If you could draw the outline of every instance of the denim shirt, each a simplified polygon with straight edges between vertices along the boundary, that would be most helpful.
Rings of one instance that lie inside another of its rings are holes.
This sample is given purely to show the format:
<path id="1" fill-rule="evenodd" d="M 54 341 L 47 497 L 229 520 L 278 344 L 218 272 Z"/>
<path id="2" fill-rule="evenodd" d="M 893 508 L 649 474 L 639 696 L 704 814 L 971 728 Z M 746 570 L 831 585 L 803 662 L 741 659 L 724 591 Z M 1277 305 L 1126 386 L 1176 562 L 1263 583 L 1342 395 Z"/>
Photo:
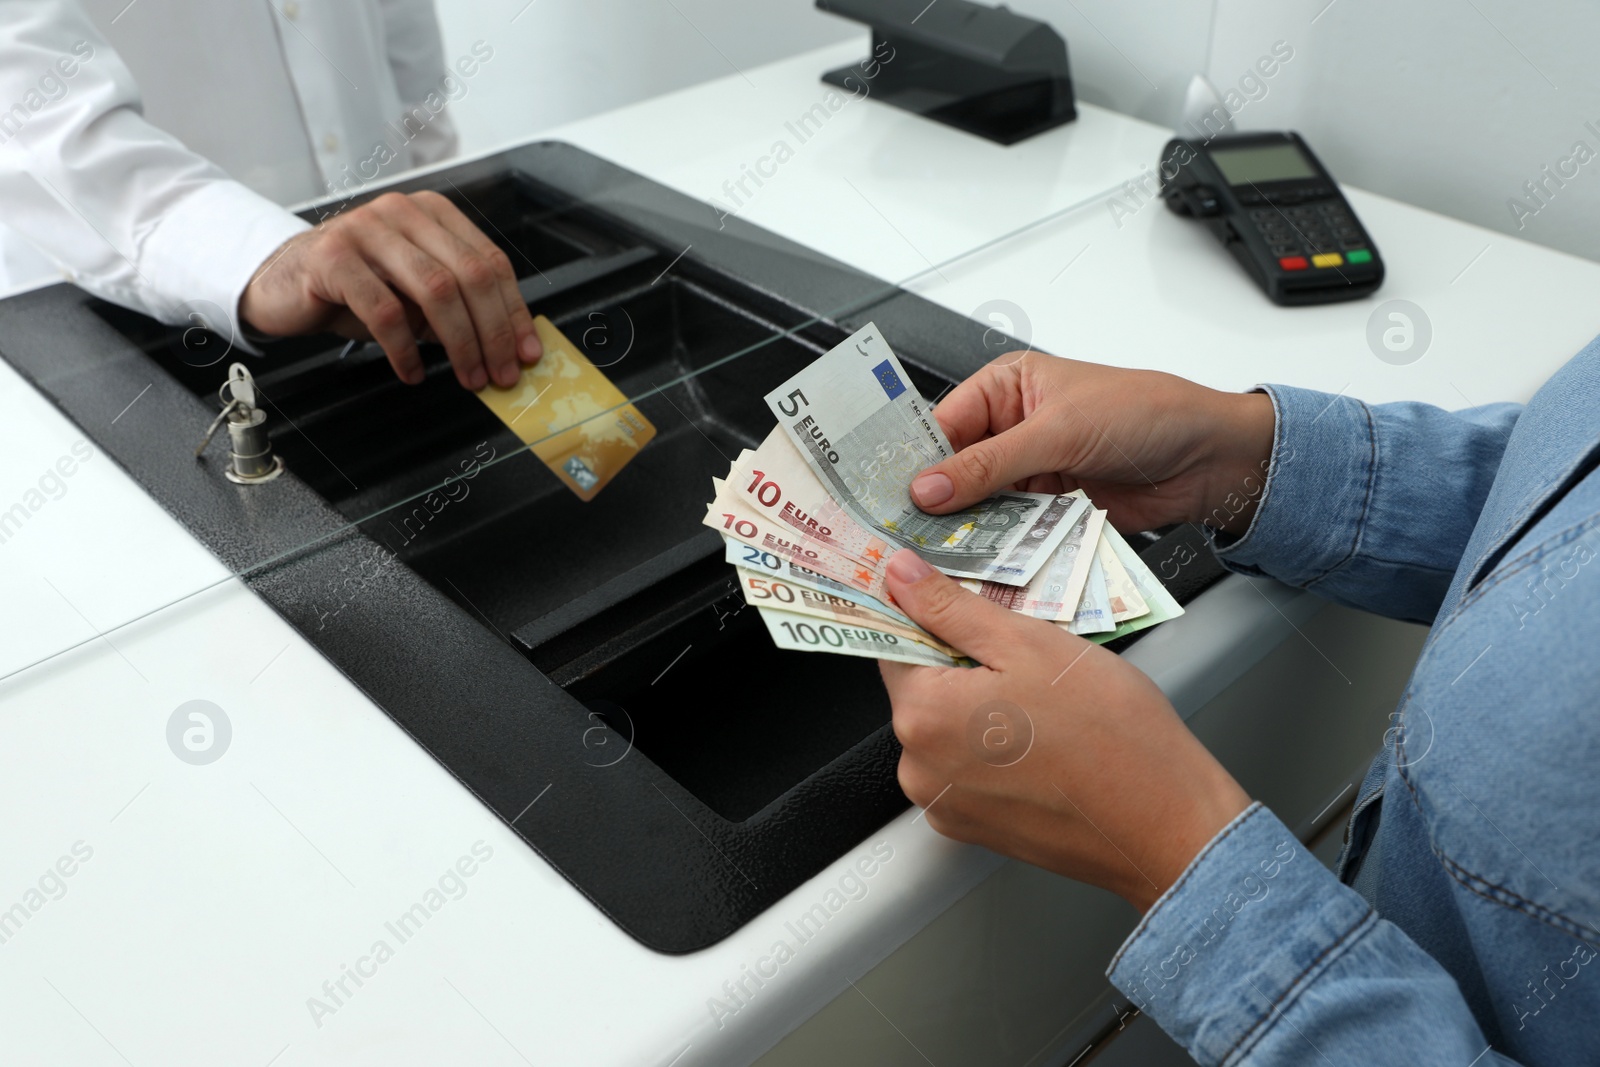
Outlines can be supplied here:
<path id="1" fill-rule="evenodd" d="M 1215 837 L 1143 920 L 1112 961 L 1108 977 L 1202 1064 L 1312 1064 L 1567 1065 L 1600 1063 L 1600 584 L 1600 345 L 1597 338 L 1544 385 L 1525 408 L 1504 404 L 1453 413 L 1418 403 L 1375 405 L 1294 388 L 1265 387 L 1278 413 L 1272 459 L 1258 511 L 1245 535 L 1216 549 L 1229 569 L 1282 581 L 1378 614 L 1432 625 L 1381 752 L 1361 788 L 1337 874 L 1322 866 L 1269 810 L 1254 804 Z"/>

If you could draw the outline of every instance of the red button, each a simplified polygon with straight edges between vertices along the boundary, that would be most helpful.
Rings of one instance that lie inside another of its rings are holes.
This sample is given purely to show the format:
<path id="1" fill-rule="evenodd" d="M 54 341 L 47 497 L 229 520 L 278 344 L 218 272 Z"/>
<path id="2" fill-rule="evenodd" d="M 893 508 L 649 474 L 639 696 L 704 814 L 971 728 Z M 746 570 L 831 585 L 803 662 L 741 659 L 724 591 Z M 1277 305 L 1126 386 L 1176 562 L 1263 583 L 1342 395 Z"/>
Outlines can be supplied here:
<path id="1" fill-rule="evenodd" d="M 1308 262 L 1306 258 L 1302 256 L 1280 258 L 1278 262 L 1281 268 L 1285 270 L 1301 270 L 1308 269 Z"/>

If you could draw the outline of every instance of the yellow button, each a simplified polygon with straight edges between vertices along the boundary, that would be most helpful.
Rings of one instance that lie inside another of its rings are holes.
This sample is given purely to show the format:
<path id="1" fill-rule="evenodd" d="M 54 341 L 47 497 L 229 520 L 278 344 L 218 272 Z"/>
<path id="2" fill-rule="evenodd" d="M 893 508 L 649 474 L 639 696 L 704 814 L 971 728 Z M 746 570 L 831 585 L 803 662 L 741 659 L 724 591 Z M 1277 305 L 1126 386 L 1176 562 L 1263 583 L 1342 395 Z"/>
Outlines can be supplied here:
<path id="1" fill-rule="evenodd" d="M 339 141 L 336 135 L 332 133 L 327 133 L 323 140 L 323 146 L 326 151 L 330 153 L 338 151 L 339 146 Z M 1338 261 L 1338 256 L 1334 256 L 1334 260 Z"/>
<path id="2" fill-rule="evenodd" d="M 1335 267 L 1342 265 L 1344 261 L 1342 255 L 1338 253 L 1325 253 L 1312 256 L 1312 263 L 1316 268 Z"/>
<path id="3" fill-rule="evenodd" d="M 299 13 L 299 7 L 295 0 L 288 0 L 283 6 L 282 11 L 286 18 L 292 21 L 296 19 Z"/>

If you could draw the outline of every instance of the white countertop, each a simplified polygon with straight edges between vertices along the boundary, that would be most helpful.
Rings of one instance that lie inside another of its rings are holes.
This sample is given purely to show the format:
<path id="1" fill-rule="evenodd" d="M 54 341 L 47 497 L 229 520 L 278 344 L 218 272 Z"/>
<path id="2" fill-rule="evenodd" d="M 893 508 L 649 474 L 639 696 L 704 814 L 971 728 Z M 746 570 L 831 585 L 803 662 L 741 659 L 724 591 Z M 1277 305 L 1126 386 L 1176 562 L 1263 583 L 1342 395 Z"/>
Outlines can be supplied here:
<path id="1" fill-rule="evenodd" d="M 82 435 L 8 367 L 0 363 L 0 515 L 21 502 L 29 514 L 0 544 L 0 675 L 78 645 L 0 683 L 0 812 L 0 1027 L 7 1062 L 97 1064 L 743 1063 L 770 1045 L 995 869 L 997 857 L 939 838 L 910 810 L 738 933 L 703 953 L 673 958 L 646 950 L 608 922 L 101 454 L 49 476 Z M 742 206 L 741 216 L 892 281 L 922 274 L 909 288 L 965 314 L 996 298 L 1022 307 L 1038 347 L 1080 358 L 1168 370 L 1226 388 L 1274 380 L 1383 400 L 1412 397 L 1453 407 L 1524 397 L 1596 332 L 1599 266 L 1354 190 L 1349 197 L 1383 252 L 1390 274 L 1379 295 L 1358 303 L 1287 311 L 1270 305 L 1206 231 L 1151 202 L 1119 221 L 1102 200 L 954 264 L 949 257 L 1132 179 L 1158 158 L 1164 131 L 1085 105 L 1077 122 L 1006 149 L 865 100 L 848 101 L 803 145 L 784 126 L 826 95 L 816 75 L 865 53 L 853 43 L 733 76 L 550 132 L 700 199 L 716 197 L 784 137 L 795 150 Z M 1267 652 L 1280 610 L 1300 621 L 1317 605 L 1292 591 L 1229 580 L 1129 652 L 1188 714 Z M 762 957 L 860 856 L 889 847 L 894 856 L 735 1014 L 715 1023 L 707 1002 Z M 1409 367 L 1378 361 L 1364 340 L 1372 308 L 1399 297 L 1422 306 L 1434 326 L 1430 352 Z M 181 762 L 167 746 L 167 722 L 179 704 L 202 698 L 224 708 L 234 734 L 224 757 L 204 767 Z M 476 847 L 492 852 L 404 942 L 386 928 Z M 371 973 L 334 1000 L 322 987 L 358 965 Z M 77 844 L 79 859 L 70 877 L 45 876 Z M 188 446 L 203 427 L 171 427 L 175 448 Z M 2 915 L 18 902 L 28 914 L 13 931 Z M 393 958 L 362 963 L 381 939 Z M 336 1009 L 313 1018 L 311 997 Z M 118 421 L 140 419 L 137 397 Z"/>

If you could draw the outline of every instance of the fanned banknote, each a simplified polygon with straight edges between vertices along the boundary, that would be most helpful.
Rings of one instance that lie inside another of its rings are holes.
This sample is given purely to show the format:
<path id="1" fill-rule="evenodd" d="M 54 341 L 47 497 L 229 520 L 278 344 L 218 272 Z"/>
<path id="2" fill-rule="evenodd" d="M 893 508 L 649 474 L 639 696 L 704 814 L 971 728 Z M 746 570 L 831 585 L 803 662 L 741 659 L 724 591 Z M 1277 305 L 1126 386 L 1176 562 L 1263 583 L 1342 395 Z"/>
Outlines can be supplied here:
<path id="1" fill-rule="evenodd" d="M 950 667 L 973 666 L 973 660 L 956 658 L 918 641 L 905 640 L 892 633 L 869 627 L 832 624 L 787 611 L 761 608 L 759 613 L 777 647 L 801 651 L 817 651 L 910 663 L 916 665 Z"/>
<path id="2" fill-rule="evenodd" d="M 1113 631 L 1089 635 L 1086 639 L 1099 643 L 1110 641 L 1164 622 L 1183 614 L 1184 610 L 1155 575 L 1146 567 L 1123 537 L 1108 524 L 1105 531 L 1105 538 L 1138 588 L 1149 610 L 1145 615 L 1122 622 Z"/>
<path id="3" fill-rule="evenodd" d="M 782 430 L 820 481 L 824 492 L 871 534 L 896 545 L 915 548 L 929 563 L 953 576 L 1021 584 L 1030 580 L 1069 531 L 1064 520 L 1071 505 L 1068 496 L 1004 490 L 960 512 L 932 516 L 915 507 L 909 495 L 909 484 L 923 469 L 954 454 L 933 413 L 874 324 L 867 325 L 765 397 Z M 757 493 L 771 492 L 758 483 Z"/>
<path id="4" fill-rule="evenodd" d="M 731 492 L 723 480 L 713 479 L 717 494 L 709 505 L 703 524 L 721 532 L 724 538 L 773 554 L 798 565 L 824 573 L 848 586 L 886 602 L 889 597 L 881 572 L 835 551 L 831 548 L 803 537 L 791 536 L 788 531 L 774 528 Z"/>
<path id="5" fill-rule="evenodd" d="M 955 658 L 958 653 L 948 645 L 922 630 L 913 623 L 898 624 L 847 597 L 818 591 L 780 578 L 775 578 L 736 567 L 736 575 L 746 603 L 753 607 L 792 612 L 843 625 L 870 627 L 927 645 Z"/>
<path id="6" fill-rule="evenodd" d="M 756 607 L 776 645 L 794 651 L 818 651 L 943 667 L 972 666 L 974 661 L 915 623 L 893 601 L 883 576 L 887 560 L 898 547 L 906 545 L 992 602 L 1102 643 L 1182 614 L 1183 610 L 1082 491 L 1064 494 L 1001 493 L 956 516 L 926 516 L 909 503 L 908 484 L 923 468 L 950 454 L 949 443 L 882 337 L 869 325 L 767 398 L 781 422 L 756 449 L 742 451 L 725 479 L 716 479 L 704 522 L 724 536 L 726 557 L 744 601 Z"/>
<path id="7" fill-rule="evenodd" d="M 1096 548 L 1097 557 L 1106 576 L 1106 585 L 1113 621 L 1118 623 L 1147 614 L 1149 609 L 1127 569 L 1113 550 L 1108 538 L 1102 538 Z"/>
<path id="8" fill-rule="evenodd" d="M 807 568 L 771 553 L 725 538 L 725 561 L 735 567 L 770 575 L 793 584 L 847 599 L 888 619 L 905 626 L 915 626 L 913 622 L 889 604 L 841 582 L 837 581 L 818 571 Z"/>
<path id="9" fill-rule="evenodd" d="M 1113 631 L 1116 625 L 1113 615 L 1109 592 L 1104 568 L 1096 552 L 1090 554 L 1089 573 L 1084 592 L 1070 620 L 1062 623 L 1071 633 L 1082 635 Z"/>
<path id="10" fill-rule="evenodd" d="M 961 580 L 963 586 L 1009 609 L 1050 621 L 1072 619 L 1081 600 L 1090 575 L 1090 568 L 1106 513 L 1093 508 L 1086 495 L 1077 491 L 1070 495 L 1078 500 L 1069 519 L 1070 532 L 1026 586 L 1008 585 L 991 581 Z"/>
<path id="11" fill-rule="evenodd" d="M 730 474 L 730 488 L 774 526 L 793 536 L 804 536 L 852 558 L 877 571 L 897 548 L 859 523 L 834 500 L 777 426 L 756 450 L 742 453 Z"/>

